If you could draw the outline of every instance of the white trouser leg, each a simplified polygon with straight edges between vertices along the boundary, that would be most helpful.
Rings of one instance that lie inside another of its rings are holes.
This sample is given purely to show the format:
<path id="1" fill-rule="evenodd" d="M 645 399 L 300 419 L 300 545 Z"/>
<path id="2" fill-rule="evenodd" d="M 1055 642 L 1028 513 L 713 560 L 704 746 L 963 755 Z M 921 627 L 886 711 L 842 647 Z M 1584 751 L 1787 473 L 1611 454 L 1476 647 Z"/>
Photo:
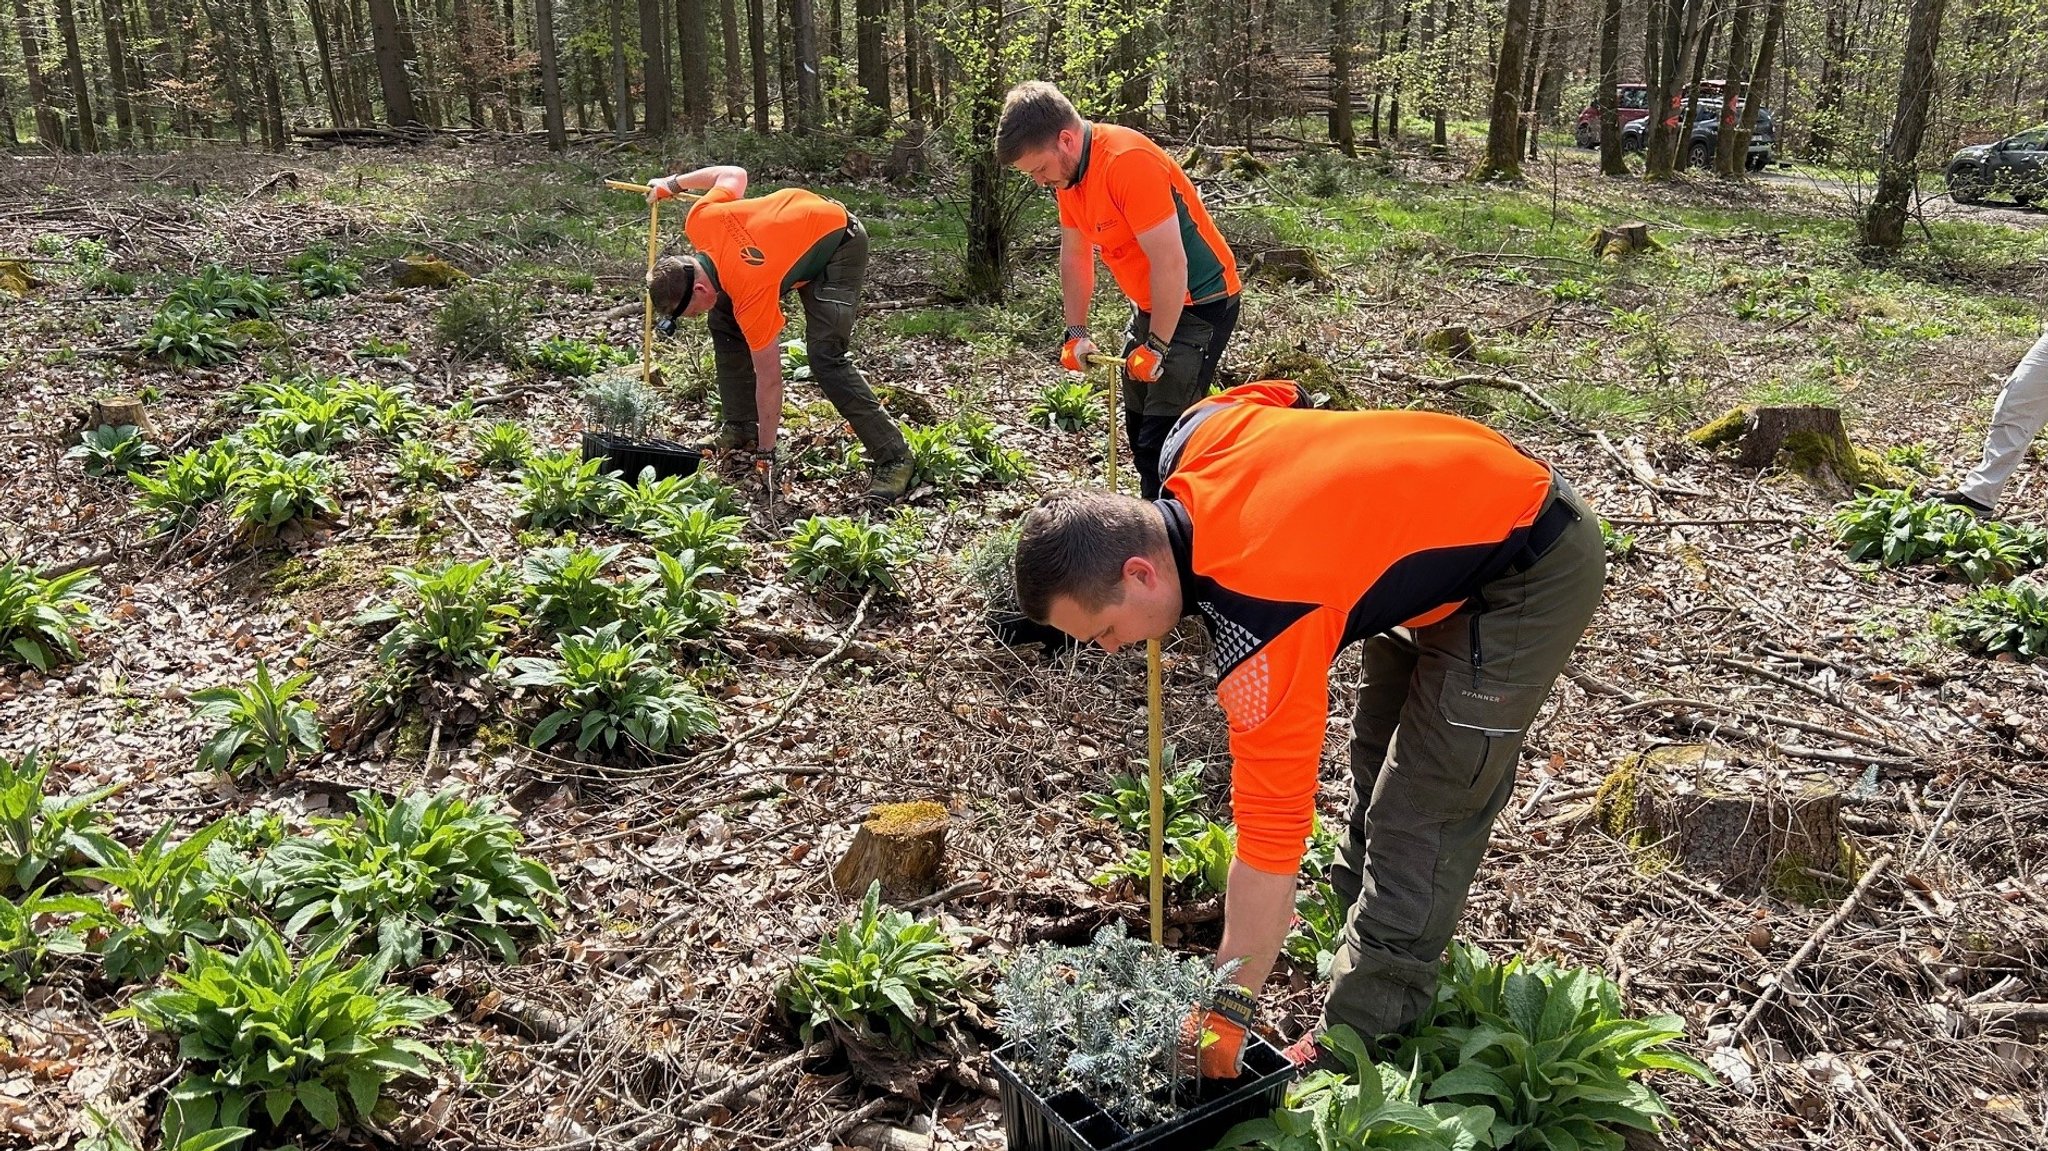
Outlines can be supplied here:
<path id="1" fill-rule="evenodd" d="M 2028 351 L 2006 381 L 1994 410 L 1981 462 L 1960 485 L 1962 494 L 1987 506 L 1996 507 L 2003 487 L 2021 462 L 2029 444 L 2048 422 L 2048 334 L 2044 334 Z"/>

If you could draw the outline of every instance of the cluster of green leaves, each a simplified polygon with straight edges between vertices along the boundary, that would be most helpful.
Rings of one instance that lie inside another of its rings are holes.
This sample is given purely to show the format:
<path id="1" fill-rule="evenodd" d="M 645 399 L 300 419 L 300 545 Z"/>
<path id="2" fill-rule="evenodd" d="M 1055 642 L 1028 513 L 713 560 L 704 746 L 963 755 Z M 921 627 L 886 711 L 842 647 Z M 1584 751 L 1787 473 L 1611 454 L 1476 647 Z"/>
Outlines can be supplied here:
<path id="1" fill-rule="evenodd" d="M 46 971 L 50 957 L 83 954 L 87 949 L 83 931 L 101 909 L 97 901 L 78 896 L 47 896 L 44 888 L 38 888 L 16 901 L 0 894 L 0 992 L 18 996 Z M 78 917 L 59 923 L 58 917 Z"/>
<path id="2" fill-rule="evenodd" d="M 203 367 L 233 359 L 239 353 L 242 341 L 229 331 L 229 321 L 213 313 L 196 311 L 181 305 L 167 304 L 155 314 L 140 340 L 140 351 L 179 367 Z"/>
<path id="3" fill-rule="evenodd" d="M 652 754 L 716 731 L 717 714 L 707 699 L 690 682 L 667 669 L 661 651 L 652 643 L 627 637 L 622 623 L 614 622 L 601 627 L 560 635 L 552 658 L 527 657 L 514 660 L 514 686 L 535 687 L 556 696 L 560 705 L 537 725 L 530 740 L 537 747 L 547 745 L 573 725 L 577 751 L 586 752 L 601 742 L 606 751 L 633 749 Z"/>
<path id="4" fill-rule="evenodd" d="M 273 379 L 244 389 L 244 394 L 257 404 L 257 418 L 240 436 L 250 446 L 287 454 L 303 452 L 326 454 L 355 436 L 358 424 L 349 401 L 318 381 Z"/>
<path id="5" fill-rule="evenodd" d="M 63 663 L 80 657 L 75 627 L 91 618 L 92 612 L 83 595 L 98 586 L 98 579 L 91 568 L 46 578 L 14 559 L 0 558 L 0 659 L 22 662 L 46 673 Z"/>
<path id="6" fill-rule="evenodd" d="M 296 964 L 275 932 L 260 924 L 247 948 L 232 957 L 195 941 L 186 943 L 183 970 L 170 973 L 171 986 L 144 992 L 114 1017 L 130 1017 L 175 1039 L 188 1073 L 171 1091 L 162 1122 L 164 1147 L 184 1148 L 188 1140 L 212 1136 L 211 1147 L 237 1147 L 261 1122 L 278 1128 L 300 1111 L 322 1130 L 336 1129 L 349 1117 L 371 1117 L 386 1084 L 401 1076 L 424 1076 L 441 1057 L 406 1033 L 449 1010 L 446 1002 L 384 985 L 385 957 L 345 964 L 343 948 L 333 945 Z"/>
<path id="7" fill-rule="evenodd" d="M 952 942 L 939 925 L 881 905 L 878 881 L 870 885 L 855 917 L 824 936 L 815 952 L 801 957 L 779 991 L 780 1004 L 795 1018 L 806 1043 L 821 1026 L 841 1028 L 862 1042 L 887 1042 L 908 1053 L 921 1041 L 932 1042 L 943 1011 L 963 987 L 965 974 Z"/>
<path id="8" fill-rule="evenodd" d="M 1617 1126 L 1649 1131 L 1672 1116 L 1660 1096 L 1640 1077 L 1649 1070 L 1676 1071 L 1712 1085 L 1716 1080 L 1702 1064 L 1668 1048 L 1684 1036 L 1683 1020 L 1671 1015 L 1636 1020 L 1624 1012 L 1618 987 L 1597 971 L 1517 956 L 1496 964 L 1479 950 L 1454 942 L 1445 963 L 1433 1012 L 1389 1060 L 1396 1067 L 1415 1066 L 1426 1085 L 1424 1099 L 1492 1110 L 1483 1146 L 1524 1151 L 1563 1148 L 1617 1151 L 1625 1145 Z"/>
<path id="9" fill-rule="evenodd" d="M 627 621 L 646 592 L 646 585 L 629 579 L 605 577 L 625 549 L 623 543 L 607 547 L 561 546 L 538 549 L 527 554 L 522 563 L 523 608 L 530 619 L 546 632 L 573 631 Z"/>
<path id="10" fill-rule="evenodd" d="M 338 257 L 326 245 L 315 245 L 287 260 L 287 268 L 294 276 L 302 294 L 310 299 L 346 296 L 361 286 L 360 269 L 351 261 Z"/>
<path id="11" fill-rule="evenodd" d="M 2013 575 L 2048 562 L 2048 531 L 2027 526 L 1979 520 L 1965 509 L 1928 499 L 1917 499 L 1909 490 L 1871 489 L 1835 510 L 1834 526 L 1852 561 L 1875 560 L 1887 568 L 1927 562 L 1948 568 L 1972 583 L 2010 579 Z"/>
<path id="12" fill-rule="evenodd" d="M 953 493 L 978 484 L 1008 484 L 1023 478 L 1029 469 L 1020 451 L 1003 446 L 996 438 L 994 425 L 981 416 L 963 412 L 953 420 L 927 428 L 911 427 L 905 433 L 917 481 L 929 484 L 943 492 Z"/>
<path id="13" fill-rule="evenodd" d="M 605 502 L 607 519 L 615 526 L 644 538 L 657 547 L 673 553 L 693 553 L 704 563 L 725 567 L 738 566 L 747 556 L 742 534 L 745 524 L 739 494 L 706 470 L 683 477 L 656 477 L 648 469 L 632 484 L 613 479 Z"/>
<path id="14" fill-rule="evenodd" d="M 631 361 L 631 354 L 608 344 L 592 344 L 572 337 L 554 336 L 538 341 L 529 354 L 529 360 L 537 367 L 552 374 L 579 378 L 592 376 L 604 368 Z"/>
<path id="15" fill-rule="evenodd" d="M 259 658 L 254 679 L 243 685 L 222 685 L 195 692 L 191 698 L 200 705 L 195 717 L 217 724 L 203 744 L 198 759 L 199 767 L 238 776 L 249 772 L 272 779 L 283 775 L 299 753 L 316 754 L 325 748 L 315 706 L 298 695 L 314 676 L 309 670 L 281 680 L 274 679 L 267 664 Z"/>
<path id="16" fill-rule="evenodd" d="M 1342 937 L 1345 920 L 1345 911 L 1331 883 L 1322 878 L 1312 877 L 1302 883 L 1296 898 L 1297 923 L 1284 942 L 1285 953 L 1297 962 L 1314 971 L 1318 979 L 1327 979 Z"/>
<path id="17" fill-rule="evenodd" d="M 1557 303 L 1580 303 L 1599 304 L 1603 298 L 1603 290 L 1597 285 L 1565 276 L 1552 284 L 1549 290 L 1552 300 Z"/>
<path id="18" fill-rule="evenodd" d="M 1635 533 L 1623 531 L 1614 527 L 1610 522 L 1603 518 L 1599 522 L 1604 551 L 1609 560 L 1615 562 L 1631 562 L 1636 558 L 1639 548 L 1639 540 Z"/>
<path id="19" fill-rule="evenodd" d="M 615 489 L 602 471 L 603 459 L 583 459 L 579 451 L 533 453 L 516 474 L 521 489 L 519 518 L 527 525 L 543 528 L 598 520 L 607 513 Z"/>
<path id="20" fill-rule="evenodd" d="M 510 420 L 499 420 L 472 431 L 471 443 L 479 466 L 496 470 L 509 470 L 523 467 L 534 452 L 531 434 L 518 422 Z"/>
<path id="21" fill-rule="evenodd" d="M 707 638 L 722 628 L 736 601 L 733 595 L 711 586 L 725 571 L 716 565 L 700 562 L 695 552 L 672 553 L 660 550 L 638 561 L 650 583 L 633 616 L 642 636 L 656 644 L 671 645 Z"/>
<path id="22" fill-rule="evenodd" d="M 125 475 L 139 469 L 159 453 L 159 449 L 144 437 L 140 429 L 133 425 L 105 425 L 80 433 L 80 443 L 69 450 L 66 458 L 83 460 L 86 474 L 102 477 L 110 472 Z"/>
<path id="23" fill-rule="evenodd" d="M 1076 432 L 1095 425 L 1101 418 L 1098 390 L 1091 379 L 1084 376 L 1057 382 L 1045 388 L 1033 402 L 1029 410 L 1030 423 L 1061 431 Z"/>
<path id="24" fill-rule="evenodd" d="M 1230 867 L 1235 857 L 1235 835 L 1229 826 L 1203 818 L 1193 829 L 1178 835 L 1169 834 L 1164 840 L 1162 866 L 1164 881 L 1184 886 L 1191 898 L 1219 894 L 1226 891 Z M 1129 879 L 1139 884 L 1149 883 L 1150 871 L 1149 845 L 1131 848 L 1121 860 L 1093 877 L 1092 882 L 1104 887 L 1121 879 Z M 1139 835 L 1141 843 L 1149 844 L 1149 831 Z"/>
<path id="25" fill-rule="evenodd" d="M 458 465 L 452 457 L 425 440 L 411 439 L 400 443 L 395 466 L 395 477 L 403 486 L 416 490 L 425 490 L 446 487 L 461 477 Z"/>
<path id="26" fill-rule="evenodd" d="M 490 558 L 467 562 L 453 561 L 439 567 L 391 569 L 389 579 L 407 593 L 361 613 L 354 622 L 369 628 L 386 627 L 378 648 L 379 659 L 394 670 L 440 673 L 492 672 L 497 666 L 504 637 L 512 630 L 520 616 L 511 579 Z"/>
<path id="27" fill-rule="evenodd" d="M 1163 872 L 1167 882 L 1189 884 L 1194 894 L 1223 892 L 1236 847 L 1230 828 L 1206 817 L 1201 811 L 1203 764 L 1200 760 L 1178 768 L 1176 748 L 1166 747 L 1163 757 Z M 1150 793 L 1147 770 L 1140 764 L 1135 771 L 1111 778 L 1109 791 L 1087 795 L 1092 814 L 1114 822 L 1123 836 L 1138 843 L 1118 862 L 1094 877 L 1093 882 L 1105 886 L 1127 877 L 1141 884 L 1149 882 Z"/>
<path id="28" fill-rule="evenodd" d="M 869 523 L 838 516 L 813 516 L 792 524 L 786 543 L 790 553 L 790 573 L 810 586 L 827 590 L 856 594 L 872 589 L 892 593 L 899 590 L 898 576 L 914 555 L 912 545 L 888 524 Z"/>
<path id="29" fill-rule="evenodd" d="M 1238 1124 L 1227 1133 L 1218 1148 L 1257 1148 L 1269 1151 L 1465 1151 L 1491 1146 L 1487 1140 L 1496 1116 L 1487 1105 L 1464 1106 L 1448 1103 L 1422 1103 L 1422 1078 L 1388 1064 L 1377 1064 L 1353 1029 L 1341 1025 L 1328 1030 L 1318 1044 L 1344 1065 L 1345 1071 L 1319 1070 L 1290 1085 L 1283 1106 L 1270 1115 Z"/>
<path id="30" fill-rule="evenodd" d="M 102 828 L 103 820 L 97 805 L 115 789 L 108 787 L 72 795 L 46 795 L 48 766 L 33 750 L 16 761 L 0 757 L 0 890 L 35 891 L 47 873 L 54 879 L 75 865 L 107 863 L 116 856 L 118 845 Z"/>
<path id="31" fill-rule="evenodd" d="M 75 873 L 118 891 L 128 916 L 109 911 L 96 917 L 104 936 L 98 948 L 107 978 L 117 984 L 152 979 L 191 941 L 217 943 L 225 934 L 223 925 L 228 913 L 224 875 L 215 853 L 216 841 L 225 849 L 235 823 L 230 818 L 216 821 L 180 842 L 171 843 L 176 824 L 167 821 L 137 852 L 116 844 L 105 863 Z"/>
<path id="32" fill-rule="evenodd" d="M 222 438 L 204 448 L 190 449 L 162 461 L 151 474 L 131 474 L 129 478 L 140 490 L 138 505 L 157 516 L 153 528 L 157 533 L 186 530 L 194 526 L 202 509 L 225 496 L 246 468 L 241 451 L 234 439 Z"/>
<path id="33" fill-rule="evenodd" d="M 284 933 L 337 939 L 374 931 L 376 949 L 406 967 L 445 953 L 466 940 L 481 944 L 506 962 L 517 962 L 516 929 L 552 929 L 548 907 L 561 900 L 557 884 L 543 864 L 519 854 L 522 837 L 513 822 L 486 802 L 474 802 L 453 787 L 432 793 L 417 789 L 390 802 L 367 790 L 353 793 L 357 816 L 315 820 L 312 835 L 287 839 L 268 851 L 249 879 L 253 897 L 285 918 Z"/>
<path id="34" fill-rule="evenodd" d="M 328 462 L 317 454 L 303 452 L 287 456 L 259 448 L 245 457 L 231 484 L 232 514 L 243 537 L 262 540 L 295 521 L 331 518 L 340 511 L 334 492 L 334 473 Z"/>
<path id="35" fill-rule="evenodd" d="M 398 441 L 428 423 L 429 413 L 405 391 L 376 381 L 339 379 L 322 382 L 332 395 L 341 401 L 348 416 L 357 426 L 384 440 Z"/>
<path id="36" fill-rule="evenodd" d="M 207 265 L 197 274 L 179 283 L 166 298 L 165 308 L 179 307 L 195 314 L 211 315 L 223 320 L 255 319 L 269 320 L 284 297 L 283 291 L 260 277 L 223 268 L 218 265 Z"/>
<path id="37" fill-rule="evenodd" d="M 516 286 L 481 279 L 455 287 L 435 318 L 435 334 L 438 342 L 460 358 L 494 358 L 504 362 L 517 362 L 526 352 L 531 306 L 526 294 Z"/>
<path id="38" fill-rule="evenodd" d="M 2030 661 L 2048 653 L 2048 593 L 2041 585 L 2026 579 L 2016 579 L 2005 585 L 1988 585 L 1975 590 L 1937 616 L 1937 628 L 1962 647 L 1991 656 L 2010 654 L 2015 659 Z"/>

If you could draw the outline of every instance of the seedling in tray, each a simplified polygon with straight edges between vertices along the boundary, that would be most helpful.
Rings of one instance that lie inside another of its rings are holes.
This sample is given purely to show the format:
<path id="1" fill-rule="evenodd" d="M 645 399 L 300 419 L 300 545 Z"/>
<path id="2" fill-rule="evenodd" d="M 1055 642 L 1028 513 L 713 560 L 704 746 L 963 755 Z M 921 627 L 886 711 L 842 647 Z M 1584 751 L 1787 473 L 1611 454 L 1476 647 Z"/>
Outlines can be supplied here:
<path id="1" fill-rule="evenodd" d="M 1285 1057 L 1262 1039 L 1247 1035 L 1244 1073 L 1235 1079 L 1205 1080 L 1198 1073 L 1201 1036 L 1188 1025 L 1197 1005 L 1207 1003 L 1230 974 L 1200 958 L 1159 950 L 1126 936 L 1119 927 L 1104 927 L 1087 946 L 1030 948 L 1017 955 L 995 990 L 1007 1043 L 994 1054 L 993 1066 L 1001 1086 L 1009 1146 L 1015 1151 L 1132 1151 L 1138 1148 L 1194 1148 L 1211 1146 L 1237 1121 L 1269 1113 L 1280 1101 L 1293 1070 Z"/>

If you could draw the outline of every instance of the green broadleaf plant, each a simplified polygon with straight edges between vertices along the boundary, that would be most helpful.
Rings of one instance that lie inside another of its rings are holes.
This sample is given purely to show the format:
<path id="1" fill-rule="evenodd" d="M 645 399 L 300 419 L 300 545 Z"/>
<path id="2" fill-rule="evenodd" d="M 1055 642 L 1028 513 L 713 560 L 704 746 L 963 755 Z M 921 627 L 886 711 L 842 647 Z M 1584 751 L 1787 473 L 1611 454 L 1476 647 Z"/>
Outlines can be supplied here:
<path id="1" fill-rule="evenodd" d="M 200 705 L 196 717 L 220 723 L 202 747 L 197 762 L 202 769 L 220 771 L 233 776 L 249 771 L 268 778 L 281 777 L 299 753 L 317 754 L 325 748 L 315 706 L 299 698 L 299 692 L 313 679 L 313 672 L 303 672 L 280 681 L 273 678 L 266 663 L 258 659 L 254 679 L 243 685 L 221 685 L 192 693 L 191 699 Z"/>

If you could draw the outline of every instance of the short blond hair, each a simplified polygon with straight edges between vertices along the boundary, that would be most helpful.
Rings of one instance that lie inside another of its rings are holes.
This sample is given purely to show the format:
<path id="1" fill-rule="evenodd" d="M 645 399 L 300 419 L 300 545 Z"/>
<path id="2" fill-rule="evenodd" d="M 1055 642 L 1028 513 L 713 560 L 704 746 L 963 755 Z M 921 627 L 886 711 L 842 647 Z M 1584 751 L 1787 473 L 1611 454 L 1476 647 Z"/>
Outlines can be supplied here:
<path id="1" fill-rule="evenodd" d="M 1016 85 L 1007 93 L 996 133 L 996 155 L 999 166 L 1013 166 L 1023 154 L 1051 145 L 1062 130 L 1078 130 L 1081 126 L 1080 117 L 1071 103 L 1052 83 L 1041 81 L 1028 81 Z"/>

